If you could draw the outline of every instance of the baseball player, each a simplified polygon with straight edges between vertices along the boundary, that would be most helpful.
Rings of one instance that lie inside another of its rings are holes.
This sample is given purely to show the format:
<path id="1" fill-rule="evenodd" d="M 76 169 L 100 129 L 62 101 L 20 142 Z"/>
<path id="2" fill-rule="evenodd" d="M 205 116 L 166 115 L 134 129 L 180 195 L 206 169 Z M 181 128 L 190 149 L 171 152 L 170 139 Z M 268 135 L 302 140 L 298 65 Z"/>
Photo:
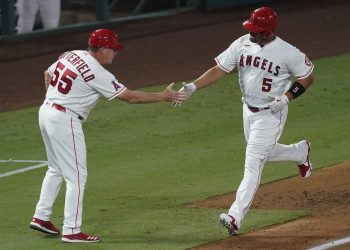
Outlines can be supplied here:
<path id="1" fill-rule="evenodd" d="M 86 120 L 90 111 L 102 97 L 112 100 L 116 98 L 129 103 L 149 103 L 165 101 L 169 102 L 175 99 L 179 102 L 184 101 L 184 95 L 173 90 L 171 83 L 162 93 L 149 93 L 130 90 L 117 80 L 113 75 L 102 66 L 112 63 L 118 51 L 122 49 L 116 33 L 107 29 L 100 29 L 91 33 L 88 42 L 89 46 L 87 51 L 83 50 L 68 51 L 61 55 L 57 61 L 52 64 L 44 74 L 47 91 L 46 97 L 39 111 L 39 123 L 48 158 L 48 169 L 43 182 L 40 196 L 30 227 L 36 230 L 53 235 L 57 235 L 61 232 L 50 222 L 53 205 L 63 181 L 66 183 L 66 189 L 62 241 L 69 242 L 99 242 L 99 237 L 86 234 L 81 231 L 84 189 L 87 177 L 86 148 L 82 126 L 82 122 Z"/>
<path id="2" fill-rule="evenodd" d="M 17 30 L 18 34 L 20 34 L 32 31 L 34 26 L 35 21 L 37 12 L 40 11 L 40 14 L 42 21 L 44 29 L 50 29 L 58 27 L 60 18 L 60 10 L 61 6 L 60 5 L 61 0 L 18 0 L 16 5 L 18 14 Z"/>
<path id="3" fill-rule="evenodd" d="M 297 163 L 301 177 L 307 178 L 311 175 L 312 166 L 309 158 L 310 148 L 310 142 L 305 140 L 289 145 L 278 144 L 278 142 L 287 118 L 289 103 L 304 93 L 307 88 L 312 84 L 313 78 L 312 74 L 314 66 L 307 56 L 295 47 L 284 41 L 274 34 L 278 22 L 276 13 L 273 9 L 266 7 L 256 9 L 252 12 L 249 19 L 243 23 L 244 29 L 248 30 L 249 34 L 243 36 L 234 41 L 228 48 L 215 58 L 217 64 L 193 82 L 185 84 L 179 91 L 186 94 L 187 100 L 195 91 L 213 84 L 226 74 L 232 72 L 236 67 L 238 71 L 240 88 L 242 93 L 244 134 L 247 142 L 244 169 L 244 175 L 236 194 L 236 198 L 228 212 L 220 215 L 220 223 L 228 229 L 229 234 L 233 235 L 237 234 L 252 202 L 259 185 L 263 168 L 266 161 L 293 161 Z M 174 102 L 175 107 L 183 103 Z"/>

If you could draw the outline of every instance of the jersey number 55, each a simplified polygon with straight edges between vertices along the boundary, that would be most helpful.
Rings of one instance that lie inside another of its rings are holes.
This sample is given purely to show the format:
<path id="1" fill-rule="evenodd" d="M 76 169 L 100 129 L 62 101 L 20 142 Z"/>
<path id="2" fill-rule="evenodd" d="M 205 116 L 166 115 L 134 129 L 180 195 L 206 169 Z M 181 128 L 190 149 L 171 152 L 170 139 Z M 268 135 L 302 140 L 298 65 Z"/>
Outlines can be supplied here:
<path id="1" fill-rule="evenodd" d="M 64 67 L 66 66 L 60 62 L 58 62 L 58 63 L 52 77 L 50 84 L 54 87 L 58 84 L 58 91 L 63 94 L 68 94 L 71 89 L 72 85 L 72 81 L 76 79 L 77 75 L 68 68 Z"/>

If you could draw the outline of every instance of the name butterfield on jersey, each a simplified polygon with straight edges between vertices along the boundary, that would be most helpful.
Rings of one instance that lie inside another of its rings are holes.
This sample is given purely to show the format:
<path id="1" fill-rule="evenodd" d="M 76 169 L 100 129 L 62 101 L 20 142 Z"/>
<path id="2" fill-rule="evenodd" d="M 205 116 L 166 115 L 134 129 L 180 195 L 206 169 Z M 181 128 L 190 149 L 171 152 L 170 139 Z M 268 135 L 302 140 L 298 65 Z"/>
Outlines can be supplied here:
<path id="1" fill-rule="evenodd" d="M 84 60 L 82 59 L 76 54 L 70 51 L 68 52 L 66 52 L 59 57 L 59 59 L 65 59 L 74 66 L 81 75 L 85 82 L 91 81 L 91 80 L 95 79 L 95 78 L 94 74 L 90 72 L 91 70 Z"/>

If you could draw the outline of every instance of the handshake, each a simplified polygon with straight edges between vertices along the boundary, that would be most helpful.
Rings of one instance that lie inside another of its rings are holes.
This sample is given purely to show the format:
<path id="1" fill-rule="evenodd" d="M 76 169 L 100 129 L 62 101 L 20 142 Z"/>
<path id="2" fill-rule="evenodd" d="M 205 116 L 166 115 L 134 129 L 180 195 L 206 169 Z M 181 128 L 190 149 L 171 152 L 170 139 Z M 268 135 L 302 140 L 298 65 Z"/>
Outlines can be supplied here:
<path id="1" fill-rule="evenodd" d="M 196 90 L 196 86 L 193 82 L 189 83 L 182 82 L 183 87 L 177 92 L 185 95 L 185 97 L 183 101 L 177 101 L 173 100 L 172 105 L 176 107 L 181 106 L 185 100 L 186 101 Z"/>

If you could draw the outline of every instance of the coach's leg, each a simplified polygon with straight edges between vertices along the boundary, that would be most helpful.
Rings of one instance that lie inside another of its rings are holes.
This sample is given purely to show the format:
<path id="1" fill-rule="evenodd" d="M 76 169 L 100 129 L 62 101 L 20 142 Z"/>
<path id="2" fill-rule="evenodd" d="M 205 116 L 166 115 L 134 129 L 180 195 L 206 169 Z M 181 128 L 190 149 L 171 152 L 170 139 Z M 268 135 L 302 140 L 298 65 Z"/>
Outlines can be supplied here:
<path id="1" fill-rule="evenodd" d="M 56 199 L 60 189 L 63 178 L 60 172 L 58 171 L 54 168 L 50 166 L 49 166 L 43 181 L 39 200 L 37 204 L 35 212 L 34 217 L 45 221 L 49 221 L 51 216 L 52 212 L 53 205 Z"/>
<path id="2" fill-rule="evenodd" d="M 80 228 L 82 223 L 83 199 L 86 181 L 87 179 L 86 152 L 86 147 L 81 122 L 75 118 L 71 118 L 68 138 L 70 139 L 69 144 L 65 149 L 65 166 L 64 170 L 62 169 L 66 183 L 66 192 L 64 214 L 65 216 L 63 228 L 63 235 L 75 234 L 80 232 Z"/>
<path id="3" fill-rule="evenodd" d="M 50 108 L 43 104 L 40 109 L 39 114 L 39 124 L 46 150 L 48 161 L 48 169 L 44 178 L 42 185 L 41 191 L 40 198 L 37 204 L 36 209 L 34 216 L 36 218 L 46 221 L 50 220 L 50 217 L 52 213 L 52 208 L 55 201 L 59 192 L 63 179 L 63 177 L 60 169 L 58 163 L 54 148 L 53 147 L 52 142 L 49 136 L 50 130 L 54 129 L 55 125 L 55 121 L 50 120 L 48 113 Z"/>

